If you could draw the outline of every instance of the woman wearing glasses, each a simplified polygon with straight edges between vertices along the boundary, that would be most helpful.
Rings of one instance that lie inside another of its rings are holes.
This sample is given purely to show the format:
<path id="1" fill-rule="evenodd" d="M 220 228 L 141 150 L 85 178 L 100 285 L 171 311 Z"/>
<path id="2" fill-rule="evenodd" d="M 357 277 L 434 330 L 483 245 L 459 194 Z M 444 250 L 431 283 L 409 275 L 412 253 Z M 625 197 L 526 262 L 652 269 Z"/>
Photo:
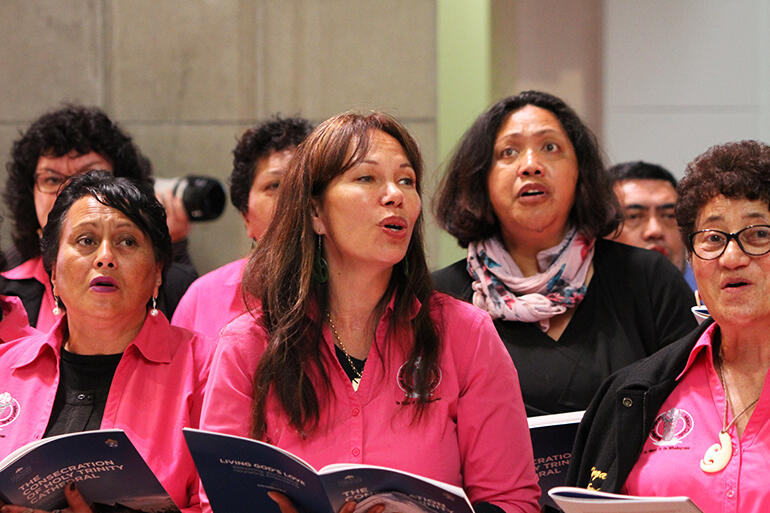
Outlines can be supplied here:
<path id="1" fill-rule="evenodd" d="M 612 492 L 657 496 L 688 495 L 705 513 L 720 511 L 762 512 L 770 510 L 770 498 L 765 481 L 770 469 L 767 448 L 770 443 L 770 385 L 767 378 L 770 367 L 770 146 L 751 140 L 712 147 L 692 162 L 678 188 L 677 221 L 684 240 L 690 251 L 690 260 L 700 293 L 712 317 L 689 335 L 653 355 L 622 370 L 606 382 L 588 410 L 579 431 L 568 482 Z"/>
<path id="2" fill-rule="evenodd" d="M 92 170 L 107 170 L 117 177 L 123 177 L 152 185 L 151 164 L 126 133 L 103 112 L 97 108 L 74 105 L 68 105 L 40 116 L 13 145 L 3 198 L 12 223 L 13 248 L 7 248 L 8 270 L 2 273 L 4 280 L 0 280 L 0 294 L 15 295 L 21 299 L 27 312 L 30 325 L 42 331 L 48 331 L 58 320 L 49 278 L 43 267 L 40 242 L 48 216 L 63 183 L 71 177 Z M 158 296 L 158 309 L 170 318 L 178 302 L 197 274 L 189 264 L 183 232 L 190 227 L 186 217 L 181 222 L 178 210 L 182 207 L 164 198 L 172 241 L 177 241 L 174 246 L 174 263 L 167 267 L 165 280 Z"/>

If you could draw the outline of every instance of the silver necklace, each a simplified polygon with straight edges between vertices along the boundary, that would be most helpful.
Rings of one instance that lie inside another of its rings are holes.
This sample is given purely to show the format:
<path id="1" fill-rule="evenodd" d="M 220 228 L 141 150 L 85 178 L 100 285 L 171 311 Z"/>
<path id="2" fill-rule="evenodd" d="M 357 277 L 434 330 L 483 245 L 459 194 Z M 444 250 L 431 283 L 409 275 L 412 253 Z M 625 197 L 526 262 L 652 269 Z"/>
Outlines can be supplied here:
<path id="1" fill-rule="evenodd" d="M 352 360 L 352 359 L 345 348 L 343 343 L 340 337 L 332 320 L 330 312 L 327 312 L 327 319 L 333 335 L 336 341 L 346 358 L 356 377 L 351 380 L 351 384 L 356 392 L 358 388 L 362 377 L 362 372 L 357 369 Z"/>
<path id="2" fill-rule="evenodd" d="M 737 420 L 750 409 L 759 401 L 760 397 L 758 397 L 737 414 L 733 418 L 728 424 L 727 420 L 729 408 L 729 395 L 722 371 L 721 358 L 717 362 L 717 370 L 720 381 L 725 392 L 725 405 L 723 421 L 723 427 L 719 434 L 719 442 L 714 444 L 707 449 L 700 463 L 700 467 L 704 472 L 711 473 L 720 471 L 726 467 L 732 456 L 732 445 L 730 435 L 727 433 Z"/>

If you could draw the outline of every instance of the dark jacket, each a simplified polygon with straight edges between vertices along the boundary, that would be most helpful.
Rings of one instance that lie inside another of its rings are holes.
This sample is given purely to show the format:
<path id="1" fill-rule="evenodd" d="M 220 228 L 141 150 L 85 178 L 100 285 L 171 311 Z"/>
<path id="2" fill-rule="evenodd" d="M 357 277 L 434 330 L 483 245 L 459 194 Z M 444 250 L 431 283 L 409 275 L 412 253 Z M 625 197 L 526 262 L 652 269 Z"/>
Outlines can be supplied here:
<path id="1" fill-rule="evenodd" d="M 701 335 L 714 322 L 710 318 L 689 334 L 655 353 L 616 372 L 605 381 L 588 407 L 578 430 L 566 484 L 572 486 L 585 487 L 615 493 L 620 491 L 642 450 L 646 439 L 663 404 L 677 384 L 675 379 L 685 367 L 692 349 Z"/>

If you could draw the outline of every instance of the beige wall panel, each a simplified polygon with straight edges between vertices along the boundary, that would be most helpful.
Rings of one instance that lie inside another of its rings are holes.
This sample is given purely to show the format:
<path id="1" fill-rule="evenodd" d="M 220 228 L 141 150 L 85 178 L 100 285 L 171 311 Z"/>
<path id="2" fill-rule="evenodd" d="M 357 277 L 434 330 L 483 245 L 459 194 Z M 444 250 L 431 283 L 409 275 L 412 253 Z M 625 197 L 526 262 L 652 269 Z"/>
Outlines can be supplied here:
<path id="1" fill-rule="evenodd" d="M 0 110 L 3 119 L 29 120 L 51 107 L 59 104 L 64 100 L 98 104 L 101 100 L 102 57 L 101 2 L 97 0 L 72 0 L 65 3 L 57 0 L 3 0 L 0 4 L 0 61 L 2 68 L 0 75 Z"/>
<path id="2" fill-rule="evenodd" d="M 242 37 L 249 38 L 254 30 L 252 21 L 256 12 L 251 2 L 241 2 L 237 0 L 198 1 L 176 0 L 131 0 L 108 3 L 111 32 L 111 47 L 110 96 L 116 118 L 125 120 L 229 120 L 242 118 L 244 111 L 253 110 L 254 96 L 250 85 L 253 81 L 255 63 L 252 50 L 241 51 L 243 44 Z"/>
<path id="3" fill-rule="evenodd" d="M 427 0 L 395 0 L 386 2 L 351 0 L 330 0 L 322 2 L 311 0 L 266 0 L 260 22 L 264 88 L 262 99 L 264 111 L 279 110 L 290 113 L 301 111 L 306 116 L 321 118 L 346 110 L 376 109 L 389 111 L 406 118 L 434 118 L 436 101 L 435 84 L 435 2 Z"/>
<path id="4" fill-rule="evenodd" d="M 227 181 L 232 165 L 232 150 L 246 126 L 187 126 L 171 125 L 157 126 L 135 125 L 124 123 L 124 127 L 129 131 L 140 148 L 152 160 L 155 176 L 169 177 L 196 174 L 218 177 L 227 189 Z M 225 214 L 217 220 L 193 224 L 190 236 L 190 251 L 197 269 L 201 274 L 242 256 L 249 247 L 240 217 L 230 204 L 228 192 Z"/>
<path id="5" fill-rule="evenodd" d="M 495 34 L 496 42 L 508 41 L 515 53 L 514 59 L 497 48 L 495 54 L 500 61 L 498 65 L 515 66 L 514 73 L 503 71 L 501 80 L 495 81 L 495 91 L 500 97 L 527 89 L 539 89 L 559 96 L 572 107 L 599 137 L 602 124 L 602 0 L 517 0 L 514 8 L 501 2 L 495 4 L 505 12 L 514 11 L 508 34 Z M 498 33 L 502 25 L 498 21 L 493 25 Z M 514 80 L 507 88 L 501 81 Z"/>

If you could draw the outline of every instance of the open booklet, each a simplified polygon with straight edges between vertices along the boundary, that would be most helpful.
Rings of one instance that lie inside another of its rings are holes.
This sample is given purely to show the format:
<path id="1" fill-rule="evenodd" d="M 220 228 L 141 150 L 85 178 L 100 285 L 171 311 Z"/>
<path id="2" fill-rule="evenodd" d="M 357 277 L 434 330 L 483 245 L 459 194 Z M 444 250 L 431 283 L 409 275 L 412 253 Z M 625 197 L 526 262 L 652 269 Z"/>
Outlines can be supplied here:
<path id="1" fill-rule="evenodd" d="M 565 513 L 703 513 L 688 497 L 647 497 L 623 495 L 572 487 L 557 487 L 550 490 L 549 494 Z"/>
<path id="2" fill-rule="evenodd" d="M 585 411 L 575 411 L 566 413 L 529 417 L 528 422 L 532 444 L 536 471 L 538 476 L 541 493 L 540 504 L 558 507 L 548 494 L 548 490 L 554 487 L 564 485 L 568 468 L 572 454 L 572 448 L 579 424 Z"/>
<path id="3" fill-rule="evenodd" d="M 270 491 L 279 491 L 289 497 L 301 513 L 337 513 L 347 500 L 358 502 L 356 512 L 364 512 L 374 504 L 385 504 L 385 512 L 414 513 L 474 513 L 470 503 L 462 488 L 394 469 L 367 465 L 333 464 L 317 471 L 306 462 L 286 451 L 266 443 L 241 437 L 185 428 L 184 435 L 214 513 L 251 513 L 255 511 L 262 513 L 279 513 L 279 508 L 266 494 Z"/>
<path id="4" fill-rule="evenodd" d="M 0 498 L 3 502 L 46 511 L 68 507 L 63 488 L 70 482 L 75 481 L 79 490 L 95 511 L 120 511 L 123 507 L 150 513 L 179 511 L 173 501 L 122 430 L 107 430 L 78 432 L 41 439 L 17 449 L 0 462 Z"/>

